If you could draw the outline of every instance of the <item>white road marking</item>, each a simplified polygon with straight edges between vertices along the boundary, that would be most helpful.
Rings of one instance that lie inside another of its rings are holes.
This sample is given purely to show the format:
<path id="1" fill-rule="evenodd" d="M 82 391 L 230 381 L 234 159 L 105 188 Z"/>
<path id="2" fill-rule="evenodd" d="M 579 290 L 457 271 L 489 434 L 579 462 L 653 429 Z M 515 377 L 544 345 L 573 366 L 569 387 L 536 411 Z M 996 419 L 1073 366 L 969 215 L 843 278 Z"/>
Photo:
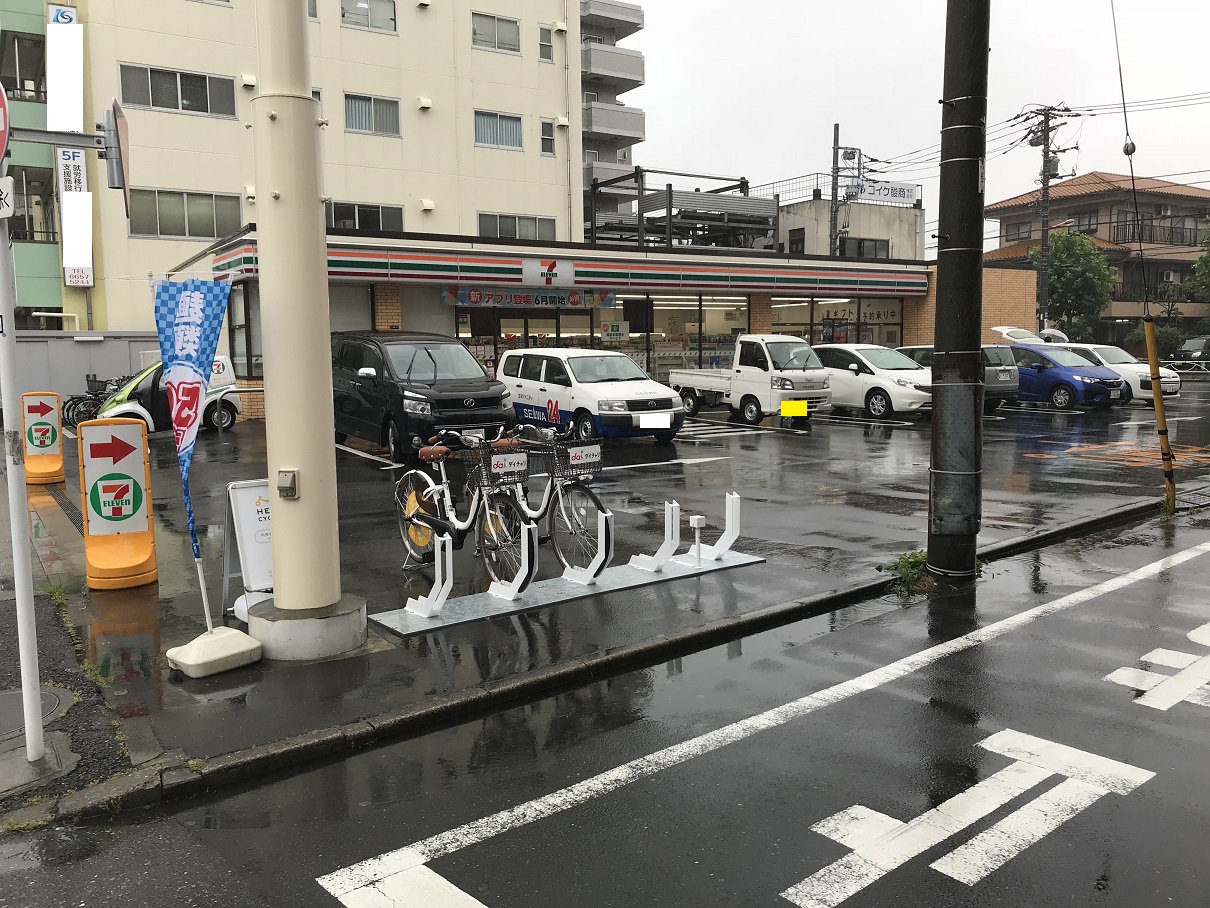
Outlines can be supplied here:
<path id="1" fill-rule="evenodd" d="M 377 884 L 356 891 L 340 899 L 347 908 L 486 908 L 483 904 L 426 866 L 420 864 L 399 872 Z"/>
<path id="2" fill-rule="evenodd" d="M 1165 711 L 1188 697 L 1210 682 L 1210 655 L 1198 660 L 1175 675 L 1167 678 L 1135 700 L 1137 704 Z"/>
<path id="3" fill-rule="evenodd" d="M 1178 669 L 1183 669 L 1197 661 L 1198 657 L 1194 655 L 1160 648 L 1144 655 L 1140 661 L 1154 665 Z"/>
<path id="4" fill-rule="evenodd" d="M 1156 424 L 1157 420 L 1153 419 L 1147 419 L 1145 420 L 1132 420 L 1111 424 L 1115 427 L 1128 426 L 1139 426 Z M 1185 416 L 1183 417 L 1167 417 L 1165 422 L 1170 423 L 1184 421 L 1195 421 L 1204 418 L 1200 416 Z"/>
<path id="5" fill-rule="evenodd" d="M 385 458 L 375 455 L 350 447 L 346 445 L 338 443 L 334 446 L 338 449 L 357 456 L 380 463 L 390 465 L 390 467 L 401 467 L 401 464 L 396 464 L 388 458 Z"/>
<path id="6" fill-rule="evenodd" d="M 1166 557 L 1128 573 L 1030 609 L 794 701 L 629 762 L 568 787 L 449 830 L 408 846 L 321 876 L 317 882 L 338 898 L 390 876 L 390 863 L 405 853 L 416 853 L 429 861 L 564 811 L 691 760 L 849 698 L 880 687 L 944 659 L 1052 615 L 1158 575 L 1210 551 L 1209 541 Z"/>
<path id="7" fill-rule="evenodd" d="M 1131 667 L 1119 668 L 1102 679 L 1134 689 L 1144 691 L 1143 695 L 1135 699 L 1135 703 L 1164 711 L 1181 702 L 1190 702 L 1200 705 L 1210 705 L 1210 656 L 1201 657 L 1192 654 L 1160 648 L 1145 654 L 1139 662 L 1155 666 L 1178 669 L 1174 676 Z M 1210 646 L 1210 623 L 1188 632 L 1187 637 L 1195 643 Z"/>
<path id="8" fill-rule="evenodd" d="M 1004 730 L 982 741 L 979 746 L 992 752 L 1046 769 L 1053 773 L 1119 794 L 1124 795 L 1155 776 L 1154 772 L 1136 767 L 1060 744 L 1011 730 Z"/>
<path id="9" fill-rule="evenodd" d="M 62 431 L 63 434 L 70 438 L 74 439 L 78 438 L 77 437 L 76 433 L 69 428 L 64 427 Z"/>

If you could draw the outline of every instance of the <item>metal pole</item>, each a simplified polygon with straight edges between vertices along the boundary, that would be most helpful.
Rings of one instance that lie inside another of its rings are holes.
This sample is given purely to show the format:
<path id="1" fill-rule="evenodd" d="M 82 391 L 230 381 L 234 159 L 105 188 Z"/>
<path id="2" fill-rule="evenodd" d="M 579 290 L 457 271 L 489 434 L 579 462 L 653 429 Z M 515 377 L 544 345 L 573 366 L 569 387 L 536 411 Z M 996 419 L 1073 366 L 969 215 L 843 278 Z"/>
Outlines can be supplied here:
<path id="1" fill-rule="evenodd" d="M 278 609 L 296 611 L 322 609 L 341 600 L 335 448 L 316 441 L 316 428 L 332 426 L 333 412 L 330 360 L 331 341 L 319 143 L 319 107 L 311 93 L 306 12 L 301 0 L 256 0 L 260 91 L 250 104 L 255 143 L 256 209 L 266 421 L 266 448 L 271 501 L 276 518 L 273 542 L 274 604 Z M 298 495 L 291 500 L 277 494 L 278 471 L 297 471 Z"/>
<path id="2" fill-rule="evenodd" d="M 666 214 L 667 218 L 666 227 L 666 245 L 670 250 L 673 246 L 673 225 L 672 221 L 674 184 L 668 183 L 666 186 L 666 206 L 667 210 Z"/>
<path id="3" fill-rule="evenodd" d="M 834 126 L 834 135 L 831 180 L 831 193 L 829 227 L 829 243 L 828 256 L 837 256 L 838 220 L 839 205 L 838 201 L 839 189 L 839 178 L 840 128 L 837 122 Z"/>
<path id="4" fill-rule="evenodd" d="M 697 368 L 702 368 L 704 363 L 703 346 L 704 340 L 703 319 L 704 315 L 703 296 L 700 292 L 698 296 L 697 316 L 698 330 L 697 335 L 698 357 Z"/>
<path id="5" fill-rule="evenodd" d="M 28 506 L 24 462 L 24 440 L 21 432 L 22 420 L 20 391 L 17 383 L 15 321 L 16 296 L 14 255 L 8 221 L 4 220 L 0 229 L 0 398 L 3 407 L 8 501 L 12 547 L 19 648 L 19 656 L 27 761 L 32 762 L 42 759 L 44 752 L 40 683 L 29 534 Z"/>
<path id="6" fill-rule="evenodd" d="M 1165 497 L 1168 513 L 1173 513 L 1175 509 L 1176 491 L 1174 472 L 1174 458 L 1171 448 L 1159 372 L 1159 359 L 1153 318 L 1148 312 L 1144 317 L 1144 329 L 1152 391 L 1153 407 L 1156 415 L 1157 431 L 1160 441 L 1163 474 L 1165 485 Z"/>
<path id="7" fill-rule="evenodd" d="M 1043 144 L 1043 164 L 1041 178 L 1041 197 L 1040 201 L 1041 239 L 1038 273 L 1038 330 L 1047 328 L 1049 295 L 1049 247 L 1050 213 L 1049 209 L 1051 170 L 1051 110 L 1048 106 L 1042 110 L 1043 122 L 1042 132 Z"/>
<path id="8" fill-rule="evenodd" d="M 944 71 L 936 315 L 933 366 L 933 411 L 928 550 L 928 569 L 932 574 L 959 579 L 971 579 L 977 572 L 976 538 L 981 524 L 983 367 L 981 359 L 982 273 L 988 68 L 991 0 L 948 0 Z"/>

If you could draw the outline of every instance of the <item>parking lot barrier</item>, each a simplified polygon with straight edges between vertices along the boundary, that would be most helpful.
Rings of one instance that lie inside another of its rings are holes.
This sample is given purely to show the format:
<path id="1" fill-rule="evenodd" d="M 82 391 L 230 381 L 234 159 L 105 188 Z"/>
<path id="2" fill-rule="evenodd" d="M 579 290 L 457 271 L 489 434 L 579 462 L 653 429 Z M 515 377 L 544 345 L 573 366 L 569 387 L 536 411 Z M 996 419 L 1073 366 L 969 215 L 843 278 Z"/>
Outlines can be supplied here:
<path id="1" fill-rule="evenodd" d="M 218 396 L 217 407 L 221 408 L 226 398 L 229 394 L 259 393 L 264 394 L 264 387 L 254 388 L 243 388 L 233 385 L 222 390 Z M 216 419 L 217 431 L 221 435 L 223 431 L 222 419 Z"/>

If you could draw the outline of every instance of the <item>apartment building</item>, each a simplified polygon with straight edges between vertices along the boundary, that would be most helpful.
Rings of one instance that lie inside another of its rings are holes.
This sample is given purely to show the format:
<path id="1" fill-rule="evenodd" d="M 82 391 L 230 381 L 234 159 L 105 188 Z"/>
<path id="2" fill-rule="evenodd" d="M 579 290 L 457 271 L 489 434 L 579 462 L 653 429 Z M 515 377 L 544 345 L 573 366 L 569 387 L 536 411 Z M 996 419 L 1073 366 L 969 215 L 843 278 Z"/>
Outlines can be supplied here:
<path id="1" fill-rule="evenodd" d="M 1139 203 L 1137 214 L 1129 175 L 1093 172 L 1052 184 L 1050 191 L 1050 229 L 1085 233 L 1105 254 L 1117 273 L 1111 304 L 1102 317 L 1108 320 L 1141 318 L 1145 285 L 1151 299 L 1179 304 L 1179 311 L 1187 318 L 1200 318 L 1210 315 L 1210 306 L 1190 301 L 1183 286 L 1202 250 L 1201 245 L 1210 227 L 1210 189 L 1142 176 L 1136 180 Z M 987 217 L 1000 223 L 999 247 L 985 254 L 987 263 L 1027 266 L 1030 248 L 1040 245 L 1041 220 L 1038 208 L 1042 191 L 1036 190 L 986 206 Z"/>

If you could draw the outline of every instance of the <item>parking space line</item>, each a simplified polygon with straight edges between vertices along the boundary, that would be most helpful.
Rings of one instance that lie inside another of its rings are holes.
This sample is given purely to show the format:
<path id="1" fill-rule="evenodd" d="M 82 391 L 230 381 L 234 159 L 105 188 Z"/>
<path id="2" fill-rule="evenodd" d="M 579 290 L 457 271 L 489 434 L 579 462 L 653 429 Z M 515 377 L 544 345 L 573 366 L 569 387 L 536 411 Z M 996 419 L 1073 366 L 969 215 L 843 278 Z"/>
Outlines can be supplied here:
<path id="1" fill-rule="evenodd" d="M 388 465 L 395 468 L 405 466 L 400 464 L 396 464 L 389 459 L 374 455 L 368 453 L 342 444 L 338 443 L 334 445 L 338 449 L 357 456 L 380 463 Z"/>
<path id="2" fill-rule="evenodd" d="M 77 437 L 76 433 L 69 428 L 64 427 L 62 431 L 63 434 L 70 438 L 74 439 L 78 438 Z"/>
<path id="3" fill-rule="evenodd" d="M 1208 541 L 1095 585 L 1022 612 L 783 705 L 628 762 L 567 787 L 429 837 L 398 850 L 338 870 L 317 879 L 326 890 L 340 898 L 384 879 L 383 869 L 400 853 L 415 852 L 429 861 L 491 839 L 499 835 L 555 815 L 712 752 L 866 692 L 877 689 L 935 663 L 1042 619 L 1153 577 L 1210 551 Z M 1088 767 L 1079 765 L 1066 750 L 1047 750 L 1040 758 L 1074 770 L 1070 775 L 1087 780 Z M 1008 755 L 1008 748 L 1029 749 L 1021 738 L 1000 740 L 997 752 Z M 1038 759 L 1032 756 L 1028 760 L 1037 765 Z"/>

